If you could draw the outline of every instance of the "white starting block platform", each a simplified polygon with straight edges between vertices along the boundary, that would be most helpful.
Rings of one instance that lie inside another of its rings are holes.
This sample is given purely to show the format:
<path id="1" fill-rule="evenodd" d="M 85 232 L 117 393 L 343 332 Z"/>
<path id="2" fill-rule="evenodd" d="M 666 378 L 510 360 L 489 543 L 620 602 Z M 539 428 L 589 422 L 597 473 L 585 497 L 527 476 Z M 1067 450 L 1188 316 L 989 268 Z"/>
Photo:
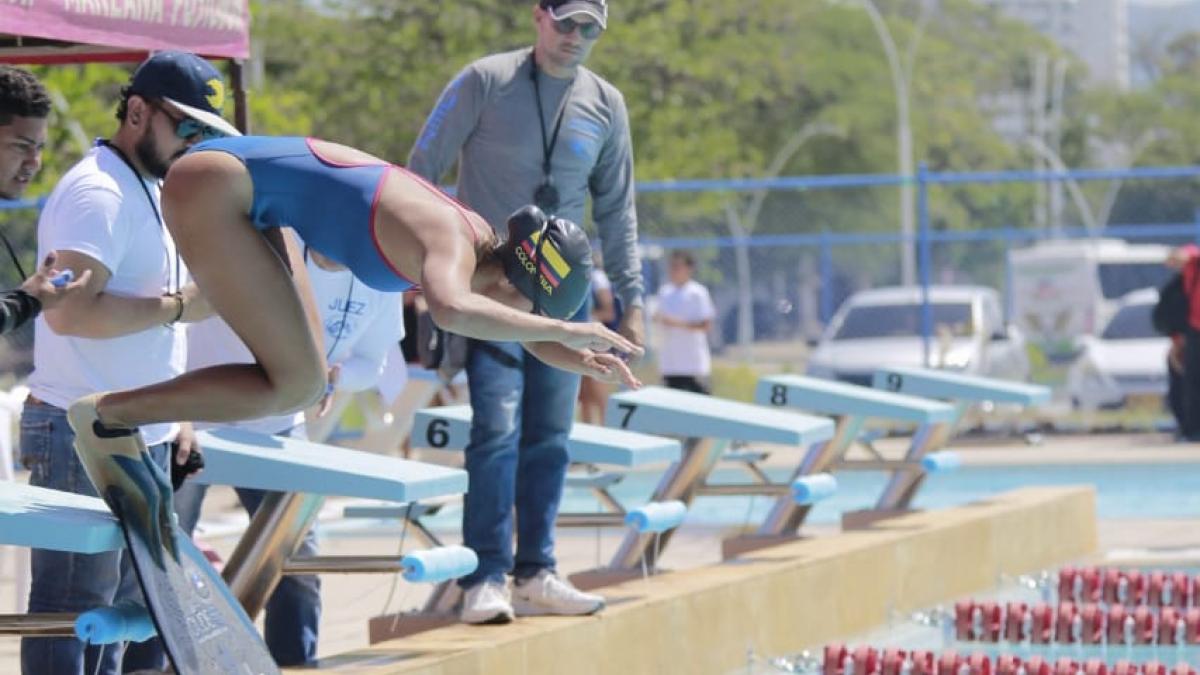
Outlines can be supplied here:
<path id="1" fill-rule="evenodd" d="M 965 374 L 947 370 L 903 367 L 888 367 L 877 370 L 873 377 L 872 386 L 878 389 L 949 402 L 956 406 L 956 419 L 952 426 L 957 427 L 970 408 L 978 404 L 987 403 L 1015 405 L 1021 408 L 1042 405 L 1050 401 L 1052 393 L 1050 387 Z"/>
<path id="2" fill-rule="evenodd" d="M 830 442 L 811 451 L 794 477 L 837 470 L 890 470 L 891 475 L 873 509 L 843 515 L 843 527 L 856 527 L 884 516 L 907 510 L 925 475 L 920 463 L 922 458 L 944 446 L 961 413 L 948 403 L 841 382 L 799 375 L 776 375 L 761 378 L 756 388 L 755 401 L 764 405 L 793 408 L 834 417 L 837 421 L 837 433 Z M 845 453 L 870 418 L 915 426 L 910 446 L 902 460 L 844 460 Z M 766 536 L 789 536 L 802 524 L 811 508 L 780 497 L 759 534 Z"/>
<path id="3" fill-rule="evenodd" d="M 283 573 L 369 571 L 333 557 L 307 560 L 289 557 L 317 514 L 324 495 L 404 501 L 464 493 L 468 478 L 462 470 L 381 456 L 303 441 L 224 428 L 197 434 L 206 459 L 206 468 L 200 475 L 206 483 L 270 490 L 223 571 L 224 578 L 252 618 L 259 612 Z M 118 525 L 101 499 L 7 482 L 0 484 L 0 544 L 85 553 L 113 550 L 124 546 Z M 32 625 L 24 615 L 0 616 L 0 633 L 24 633 Z M 38 617 L 39 635 L 71 634 L 72 616 L 52 622 L 62 633 L 45 632 L 47 617 Z M 395 572 L 399 564 L 398 558 L 379 565 Z"/>
<path id="4" fill-rule="evenodd" d="M 790 499 L 791 483 L 773 483 L 761 472 L 752 471 L 754 482 L 742 484 L 708 484 L 708 477 L 731 445 L 742 443 L 769 443 L 807 449 L 815 445 L 823 445 L 834 435 L 835 427 L 829 419 L 661 387 L 652 386 L 635 391 L 620 392 L 610 397 L 606 410 L 606 424 L 622 429 L 687 438 L 684 457 L 669 468 L 650 497 L 653 502 L 681 501 L 686 505 L 699 495 L 775 495 Z M 596 576 L 629 574 L 645 561 L 652 566 L 671 533 L 665 532 L 657 538 L 630 531 L 607 569 L 598 571 Z M 595 585 L 586 573 L 573 578 L 580 585 Z M 724 549 L 728 555 L 735 551 L 727 541 Z M 739 460 L 746 464 L 746 456 L 743 452 Z"/>

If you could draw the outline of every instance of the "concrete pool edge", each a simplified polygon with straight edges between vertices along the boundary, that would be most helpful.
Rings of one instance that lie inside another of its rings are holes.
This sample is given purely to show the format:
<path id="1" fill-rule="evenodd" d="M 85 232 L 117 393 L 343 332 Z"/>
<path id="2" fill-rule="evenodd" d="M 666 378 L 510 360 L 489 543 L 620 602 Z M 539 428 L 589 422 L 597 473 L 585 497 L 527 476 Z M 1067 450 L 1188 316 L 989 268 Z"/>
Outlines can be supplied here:
<path id="1" fill-rule="evenodd" d="M 916 513 L 880 523 L 871 529 L 787 543 L 722 564 L 635 581 L 604 589 L 611 605 L 598 617 L 521 619 L 505 627 L 450 626 L 322 660 L 320 670 L 368 675 L 432 673 L 726 673 L 745 664 L 748 648 L 759 654 L 782 654 L 885 624 L 891 611 L 909 611 L 995 587 L 998 576 L 1032 572 L 1096 553 L 1097 539 L 1094 491 L 1088 487 L 1038 487 L 1012 491 L 957 508 Z"/>

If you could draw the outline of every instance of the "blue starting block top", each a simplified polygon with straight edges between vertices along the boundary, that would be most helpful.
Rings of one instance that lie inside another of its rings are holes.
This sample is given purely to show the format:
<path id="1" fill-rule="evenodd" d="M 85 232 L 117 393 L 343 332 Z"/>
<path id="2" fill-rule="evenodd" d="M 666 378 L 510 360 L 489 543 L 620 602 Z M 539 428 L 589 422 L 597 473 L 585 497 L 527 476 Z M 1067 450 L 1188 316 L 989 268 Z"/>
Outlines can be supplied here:
<path id="1" fill-rule="evenodd" d="M 662 462 L 673 462 L 679 460 L 682 450 L 678 440 L 580 423 L 575 423 L 570 431 L 567 446 L 570 461 L 577 462 L 632 467 Z M 416 446 L 450 450 L 462 450 L 469 441 L 472 413 L 470 406 L 459 405 L 420 409 L 415 413 L 411 439 Z"/>
<path id="2" fill-rule="evenodd" d="M 759 404 L 792 407 L 821 414 L 899 420 L 921 424 L 953 422 L 956 416 L 955 407 L 946 403 L 831 380 L 797 375 L 774 375 L 760 379 L 756 388 L 755 399 Z"/>
<path id="3" fill-rule="evenodd" d="M 103 501 L 97 498 L 12 482 L 1 482 L 0 487 L 0 544 L 90 554 L 120 549 L 124 547 L 124 540 L 117 521 Z"/>
<path id="4" fill-rule="evenodd" d="M 624 429 L 681 436 L 805 446 L 832 438 L 834 431 L 832 420 L 663 387 L 646 387 L 639 390 L 621 392 L 610 396 L 606 409 L 606 424 Z"/>
<path id="5" fill-rule="evenodd" d="M 1051 392 L 1049 387 L 964 374 L 943 370 L 902 367 L 890 367 L 877 370 L 873 377 L 873 388 L 943 400 L 976 402 L 987 401 L 1025 405 L 1044 404 L 1050 400 Z"/>
<path id="6" fill-rule="evenodd" d="M 196 478 L 199 482 L 257 489 L 353 497 L 403 502 L 465 492 L 468 484 L 466 472 L 459 469 L 406 460 L 300 440 L 255 433 L 238 429 L 225 428 L 201 432 L 197 435 L 205 457 L 205 468 Z"/>

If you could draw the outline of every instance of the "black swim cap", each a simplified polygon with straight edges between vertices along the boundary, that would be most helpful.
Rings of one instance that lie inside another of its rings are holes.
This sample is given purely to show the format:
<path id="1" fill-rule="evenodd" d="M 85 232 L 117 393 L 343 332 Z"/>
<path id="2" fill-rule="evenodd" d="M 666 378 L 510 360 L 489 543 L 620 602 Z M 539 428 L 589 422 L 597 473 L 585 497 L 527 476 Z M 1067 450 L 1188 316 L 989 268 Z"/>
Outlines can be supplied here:
<path id="1" fill-rule="evenodd" d="M 508 237 L 500 250 L 500 255 L 507 278 L 524 295 L 533 302 L 535 310 L 553 318 L 564 319 L 573 317 L 586 300 L 590 291 L 592 260 L 590 241 L 582 229 L 571 221 L 555 217 L 547 217 L 538 207 L 530 205 L 515 212 L 507 221 Z"/>

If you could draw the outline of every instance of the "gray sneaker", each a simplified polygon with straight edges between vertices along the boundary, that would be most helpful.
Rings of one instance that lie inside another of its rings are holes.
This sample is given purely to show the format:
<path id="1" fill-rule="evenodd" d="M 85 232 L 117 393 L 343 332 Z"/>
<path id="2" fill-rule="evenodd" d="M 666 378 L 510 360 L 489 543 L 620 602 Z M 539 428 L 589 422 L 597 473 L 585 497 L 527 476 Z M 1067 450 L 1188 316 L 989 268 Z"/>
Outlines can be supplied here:
<path id="1" fill-rule="evenodd" d="M 486 581 L 465 590 L 459 619 L 466 624 L 505 624 L 513 621 L 514 613 L 506 584 L 493 581 Z"/>
<path id="2" fill-rule="evenodd" d="M 513 607 L 517 616 L 558 615 L 587 615 L 592 614 L 604 608 L 605 600 L 602 596 L 580 591 L 548 570 L 541 570 L 536 576 L 515 583 L 513 590 Z"/>

